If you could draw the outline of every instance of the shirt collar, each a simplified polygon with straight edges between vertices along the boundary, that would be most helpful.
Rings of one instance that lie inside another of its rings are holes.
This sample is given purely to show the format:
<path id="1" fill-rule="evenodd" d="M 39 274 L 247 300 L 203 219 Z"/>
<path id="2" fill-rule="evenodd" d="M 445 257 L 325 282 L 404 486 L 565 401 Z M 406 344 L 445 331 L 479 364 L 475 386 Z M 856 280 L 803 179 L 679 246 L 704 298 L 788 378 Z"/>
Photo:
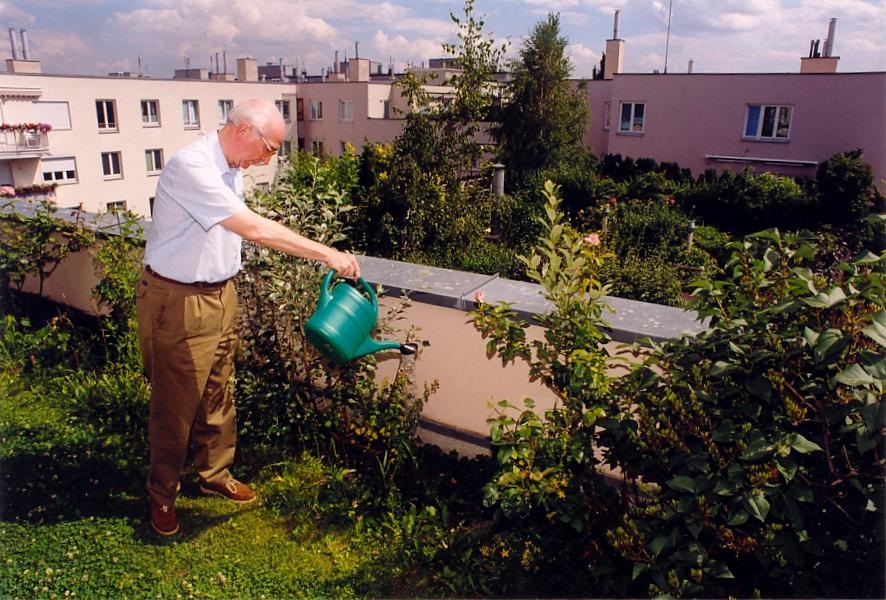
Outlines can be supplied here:
<path id="1" fill-rule="evenodd" d="M 209 134 L 208 137 L 213 150 L 213 157 L 217 167 L 221 173 L 231 172 L 235 174 L 239 171 L 239 167 L 230 167 L 220 145 L 218 134 L 217 130 Z"/>

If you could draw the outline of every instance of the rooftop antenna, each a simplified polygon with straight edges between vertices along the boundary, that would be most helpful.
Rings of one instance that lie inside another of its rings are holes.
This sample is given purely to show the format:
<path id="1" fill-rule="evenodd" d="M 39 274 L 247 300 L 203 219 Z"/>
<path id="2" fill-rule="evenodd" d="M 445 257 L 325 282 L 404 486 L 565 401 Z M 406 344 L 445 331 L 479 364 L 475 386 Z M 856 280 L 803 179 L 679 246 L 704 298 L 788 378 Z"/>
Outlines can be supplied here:
<path id="1" fill-rule="evenodd" d="M 667 25 L 666 44 L 666 48 L 664 66 L 664 73 L 667 74 L 667 69 L 669 46 L 669 40 L 670 36 L 671 22 L 672 6 L 673 0 L 669 0 L 668 21 Z"/>

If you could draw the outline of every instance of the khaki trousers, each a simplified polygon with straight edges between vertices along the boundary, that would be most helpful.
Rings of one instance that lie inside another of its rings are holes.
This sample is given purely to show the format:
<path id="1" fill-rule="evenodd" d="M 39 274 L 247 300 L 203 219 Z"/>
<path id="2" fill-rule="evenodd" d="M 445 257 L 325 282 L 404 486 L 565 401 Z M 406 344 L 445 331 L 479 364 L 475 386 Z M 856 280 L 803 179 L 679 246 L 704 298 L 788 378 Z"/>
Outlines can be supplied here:
<path id="1" fill-rule="evenodd" d="M 150 415 L 149 422 L 150 468 L 147 486 L 148 494 L 156 504 L 174 505 L 182 470 L 191 452 L 200 482 L 216 483 L 230 476 L 229 468 L 234 461 L 236 436 L 235 412 L 232 389 L 229 384 L 237 341 L 236 325 L 237 309 L 236 290 L 232 280 L 215 287 L 197 288 L 160 279 L 143 270 L 136 286 L 136 302 L 140 347 L 150 387 Z"/>

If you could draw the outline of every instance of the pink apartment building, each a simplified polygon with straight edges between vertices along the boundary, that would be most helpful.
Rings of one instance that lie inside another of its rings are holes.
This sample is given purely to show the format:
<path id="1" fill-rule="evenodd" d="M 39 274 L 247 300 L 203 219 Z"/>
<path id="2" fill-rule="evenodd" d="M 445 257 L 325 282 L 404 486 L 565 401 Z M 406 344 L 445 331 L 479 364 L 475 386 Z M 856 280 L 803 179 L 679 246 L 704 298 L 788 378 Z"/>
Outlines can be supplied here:
<path id="1" fill-rule="evenodd" d="M 881 188 L 886 184 L 886 72 L 864 73 L 674 74 L 615 74 L 611 80 L 589 81 L 588 92 L 591 117 L 585 140 L 596 154 L 618 154 L 635 158 L 646 157 L 677 163 L 697 175 L 708 169 L 741 169 L 747 167 L 789 175 L 814 175 L 818 164 L 836 153 L 862 148 L 866 162 L 874 167 L 876 180 Z"/>

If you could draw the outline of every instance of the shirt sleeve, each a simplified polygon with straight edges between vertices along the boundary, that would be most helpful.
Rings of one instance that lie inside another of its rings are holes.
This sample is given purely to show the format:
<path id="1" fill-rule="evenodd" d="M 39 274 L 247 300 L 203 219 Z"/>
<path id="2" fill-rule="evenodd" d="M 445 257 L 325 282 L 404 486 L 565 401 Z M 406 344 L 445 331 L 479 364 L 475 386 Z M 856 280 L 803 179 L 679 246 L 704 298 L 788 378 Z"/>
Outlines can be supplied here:
<path id="1" fill-rule="evenodd" d="M 228 186 L 216 167 L 198 155 L 181 154 L 167 164 L 164 170 L 168 176 L 157 183 L 168 187 L 164 191 L 206 231 L 220 222 L 246 207 L 244 200 Z"/>

